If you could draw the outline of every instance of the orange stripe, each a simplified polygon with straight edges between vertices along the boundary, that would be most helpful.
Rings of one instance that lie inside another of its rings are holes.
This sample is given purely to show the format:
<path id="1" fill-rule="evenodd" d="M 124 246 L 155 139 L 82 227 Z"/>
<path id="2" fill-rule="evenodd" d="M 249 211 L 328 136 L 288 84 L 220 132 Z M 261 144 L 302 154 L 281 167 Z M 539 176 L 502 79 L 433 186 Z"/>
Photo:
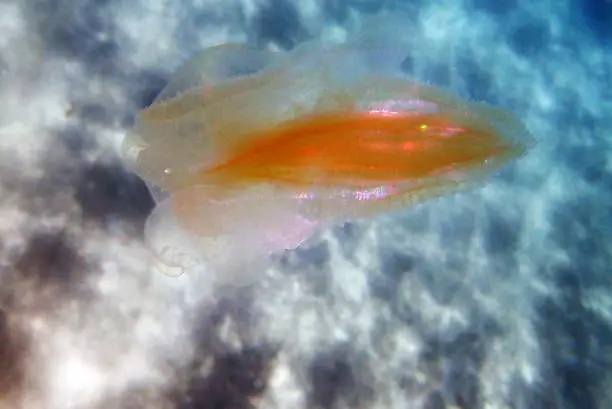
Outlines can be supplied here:
<path id="1" fill-rule="evenodd" d="M 477 165 L 488 159 L 507 152 L 511 147 L 488 124 L 464 117 L 458 120 L 439 113 L 422 115 L 411 113 L 394 114 L 376 113 L 350 113 L 339 115 L 319 115 L 288 122 L 248 138 L 248 142 L 238 147 L 231 160 L 215 168 L 206 170 L 203 175 L 222 177 L 226 183 L 238 183 L 256 179 L 287 183 L 300 186 L 320 185 L 329 186 L 366 186 L 382 182 L 399 182 L 423 177 L 452 168 Z"/>

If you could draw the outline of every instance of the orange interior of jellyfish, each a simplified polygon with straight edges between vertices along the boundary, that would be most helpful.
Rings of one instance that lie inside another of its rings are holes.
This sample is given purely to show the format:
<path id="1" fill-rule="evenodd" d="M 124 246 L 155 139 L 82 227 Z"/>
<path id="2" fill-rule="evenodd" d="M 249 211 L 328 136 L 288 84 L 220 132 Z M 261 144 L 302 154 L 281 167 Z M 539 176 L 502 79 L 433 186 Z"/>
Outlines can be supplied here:
<path id="1" fill-rule="evenodd" d="M 231 160 L 218 166 L 203 171 L 206 175 L 218 178 L 226 183 L 237 184 L 258 181 L 272 181 L 298 187 L 320 186 L 331 187 L 358 187 L 371 186 L 382 183 L 398 183 L 430 177 L 442 172 L 467 169 L 484 164 L 487 160 L 517 155 L 520 145 L 504 139 L 491 125 L 464 112 L 459 114 L 402 112 L 394 113 L 372 111 L 312 115 L 286 122 L 260 133 L 237 148 Z"/>

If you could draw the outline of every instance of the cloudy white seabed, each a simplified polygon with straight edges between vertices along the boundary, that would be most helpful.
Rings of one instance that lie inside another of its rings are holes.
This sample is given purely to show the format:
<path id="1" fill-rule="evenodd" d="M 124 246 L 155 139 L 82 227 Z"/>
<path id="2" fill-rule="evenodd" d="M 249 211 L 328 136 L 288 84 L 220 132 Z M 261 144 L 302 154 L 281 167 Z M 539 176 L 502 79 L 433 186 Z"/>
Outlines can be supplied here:
<path id="1" fill-rule="evenodd" d="M 610 46 L 612 7 L 609 2 L 450 1 L 282 0 L 93 1 L 7 0 L 0 2 L 0 272 L 0 408 L 311 408 L 612 408 L 612 284 L 608 274 L 612 263 L 612 156 L 610 132 L 612 109 Z M 334 227 L 314 236 L 297 250 L 275 258 L 256 286 L 220 295 L 207 278 L 206 269 L 176 278 L 154 272 L 151 256 L 142 244 L 142 226 L 153 204 L 142 182 L 122 166 L 117 149 L 138 108 L 148 105 L 180 63 L 204 47 L 231 41 L 288 49 L 310 38 L 347 37 L 368 15 L 399 6 L 411 18 L 405 23 L 415 38 L 410 70 L 419 80 L 452 89 L 460 95 L 493 103 L 517 113 L 538 140 L 537 148 L 474 191 L 433 200 L 390 216 Z"/>

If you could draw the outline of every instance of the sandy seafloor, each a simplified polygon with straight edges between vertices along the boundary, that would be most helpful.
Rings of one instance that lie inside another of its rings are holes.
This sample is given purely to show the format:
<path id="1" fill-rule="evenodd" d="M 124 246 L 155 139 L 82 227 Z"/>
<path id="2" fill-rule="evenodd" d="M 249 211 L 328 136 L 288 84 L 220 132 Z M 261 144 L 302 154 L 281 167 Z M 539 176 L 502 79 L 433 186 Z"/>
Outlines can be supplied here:
<path id="1" fill-rule="evenodd" d="M 435 1 L 307 0 L 0 0 L 0 409 L 147 408 L 151 409 L 342 408 L 505 409 L 612 408 L 612 145 L 612 5 L 609 1 L 447 0 Z M 389 7 L 400 7 L 411 17 L 405 22 L 416 43 L 408 69 L 417 79 L 450 88 L 461 95 L 501 105 L 520 115 L 539 142 L 536 149 L 474 191 L 429 202 L 396 215 L 337 227 L 321 233 L 295 251 L 276 258 L 255 287 L 221 295 L 211 285 L 206 269 L 174 279 L 155 272 L 142 242 L 142 225 L 153 204 L 142 182 L 123 167 L 116 152 L 136 110 L 149 104 L 177 66 L 203 47 L 228 41 L 241 41 L 287 49 L 309 38 L 347 35 L 363 17 Z"/>

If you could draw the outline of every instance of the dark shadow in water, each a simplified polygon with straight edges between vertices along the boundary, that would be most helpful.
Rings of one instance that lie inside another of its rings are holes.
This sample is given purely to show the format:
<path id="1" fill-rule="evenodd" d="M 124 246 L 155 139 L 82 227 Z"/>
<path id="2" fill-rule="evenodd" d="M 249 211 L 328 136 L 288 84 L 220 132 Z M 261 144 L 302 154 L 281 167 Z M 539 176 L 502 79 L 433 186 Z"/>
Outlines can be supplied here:
<path id="1" fill-rule="evenodd" d="M 270 371 L 278 350 L 274 345 L 249 342 L 249 332 L 256 324 L 253 309 L 253 294 L 249 288 L 244 288 L 228 294 L 213 305 L 203 306 L 194 329 L 193 338 L 196 348 L 194 359 L 187 371 L 187 389 L 175 394 L 176 409 L 197 409 L 201 408 L 222 409 L 228 408 L 243 409 L 251 409 L 253 400 L 262 395 L 267 387 Z M 222 333 L 228 333 L 224 329 L 228 322 L 231 322 L 233 337 L 238 337 L 242 347 L 237 350 L 228 346 L 222 338 Z"/>
<path id="2" fill-rule="evenodd" d="M 330 19 L 338 23 L 342 23 L 346 21 L 349 13 L 349 8 L 346 0 L 323 0 L 323 8 L 326 16 L 329 16 Z"/>
<path id="3" fill-rule="evenodd" d="M 600 399 L 605 396 L 606 376 L 612 369 L 612 325 L 598 311 L 602 306 L 591 307 L 597 298 L 589 300 L 593 291 L 608 293 L 612 292 L 607 265 L 612 265 L 612 253 L 607 245 L 609 235 L 606 231 L 612 223 L 612 213 L 598 202 L 606 197 L 578 197 L 561 205 L 552 213 L 551 224 L 556 228 L 551 235 L 558 246 L 566 252 L 571 265 L 560 267 L 549 266 L 544 272 L 552 277 L 558 296 L 541 300 L 534 310 L 538 312 L 537 329 L 544 356 L 544 372 L 547 377 L 543 393 L 531 392 L 541 407 L 562 407 L 570 409 L 594 409 L 600 407 Z"/>
<path id="4" fill-rule="evenodd" d="M 522 22 L 512 29 L 509 38 L 510 45 L 518 54 L 530 59 L 537 57 L 540 52 L 547 48 L 550 42 L 551 36 L 547 26 L 541 21 L 532 21 L 528 22 Z"/>
<path id="5" fill-rule="evenodd" d="M 78 286 L 79 282 L 85 277 L 86 263 L 83 258 L 79 255 L 79 251 L 74 239 L 69 238 L 64 231 L 34 234 L 29 240 L 26 248 L 14 265 L 20 276 L 28 280 L 32 280 L 41 285 L 57 284 L 65 288 Z"/>
<path id="6" fill-rule="evenodd" d="M 584 29 L 590 31 L 596 39 L 608 45 L 612 34 L 612 2 L 609 0 L 574 0 L 574 6 L 580 15 L 581 14 L 584 20 Z"/>
<path id="7" fill-rule="evenodd" d="M 107 73 L 116 71 L 116 60 L 118 56 L 119 46 L 115 39 L 115 26 L 108 14 L 109 1 L 69 1 L 69 4 L 56 0 L 38 0 L 28 3 L 32 6 L 26 13 L 34 19 L 31 23 L 36 29 L 41 39 L 45 44 L 45 50 L 57 53 L 68 58 L 74 58 L 86 64 L 89 71 L 99 73 Z"/>
<path id="8" fill-rule="evenodd" d="M 313 358 L 307 368 L 307 378 L 310 385 L 308 396 L 308 407 L 312 408 L 329 409 L 344 407 L 369 407 L 374 396 L 374 391 L 365 379 L 367 374 L 365 368 L 360 369 L 360 357 L 347 345 L 340 345 L 329 350 L 322 351 Z"/>
<path id="9" fill-rule="evenodd" d="M 166 75 L 155 71 L 140 71 L 136 74 L 131 75 L 126 78 L 128 89 L 128 95 L 130 95 L 133 105 L 137 109 L 142 109 L 150 105 L 167 84 L 169 80 Z"/>
<path id="10" fill-rule="evenodd" d="M 262 43 L 271 42 L 276 43 L 286 50 L 292 49 L 298 44 L 307 39 L 307 34 L 300 21 L 299 14 L 294 5 L 288 1 L 280 0 L 271 0 L 261 7 L 252 23 L 256 36 Z"/>
<path id="11" fill-rule="evenodd" d="M 18 329 L 11 326 L 9 322 L 6 306 L 0 304 L 0 405 L 19 399 L 18 396 L 25 386 L 26 362 L 28 347 L 28 342 Z M 14 408 L 20 405 L 14 404 Z M 7 407 L 11 407 L 10 403 Z"/>
<path id="12" fill-rule="evenodd" d="M 422 354 L 421 359 L 424 367 L 432 374 L 438 374 L 441 382 L 441 389 L 433 392 L 428 398 L 429 406 L 433 408 L 444 408 L 447 404 L 463 409 L 472 409 L 482 407 L 479 376 L 481 368 L 486 358 L 486 353 L 492 340 L 500 329 L 493 325 L 478 332 L 464 332 L 449 340 L 444 340 L 438 337 L 431 338 Z"/>
<path id="13" fill-rule="evenodd" d="M 253 409 L 252 401 L 263 394 L 267 386 L 267 381 L 271 364 L 275 355 L 275 351 L 267 346 L 249 346 L 237 352 L 231 352 L 214 357 L 212 367 L 207 375 L 198 375 L 196 369 L 188 382 L 187 391 L 177 395 L 176 409 L 198 409 L 202 408 L 213 409 Z"/>
<path id="14" fill-rule="evenodd" d="M 404 275 L 411 273 L 417 264 L 417 259 L 415 256 L 388 246 L 379 246 L 378 257 L 381 260 L 380 271 L 368 275 L 368 282 L 371 296 L 375 297 L 386 302 L 392 303 L 402 296 L 400 283 Z"/>
<path id="15" fill-rule="evenodd" d="M 120 220 L 134 225 L 141 232 L 146 218 L 153 208 L 154 203 L 143 181 L 127 171 L 120 164 L 114 165 L 94 163 L 83 165 L 75 191 L 75 200 L 81 207 L 85 220 L 90 220 L 99 223 L 103 226 L 107 226 L 109 222 Z"/>
<path id="16" fill-rule="evenodd" d="M 458 75 L 465 83 L 467 97 L 480 101 L 485 101 L 491 103 L 495 103 L 494 89 L 492 85 L 492 73 L 484 67 L 479 64 L 477 58 L 466 53 L 465 55 L 461 55 L 454 63 Z"/>
<path id="17" fill-rule="evenodd" d="M 423 409 L 446 409 L 447 407 L 442 393 L 438 390 L 434 390 L 428 394 L 426 399 L 423 405 Z"/>
<path id="18" fill-rule="evenodd" d="M 583 287 L 581 283 L 584 272 L 568 269 L 555 271 L 558 278 L 558 285 L 563 295 L 558 303 L 550 299 L 545 299 L 537 309 L 540 313 L 538 331 L 548 368 L 544 392 L 540 394 L 533 393 L 541 403 L 538 407 L 561 407 L 569 409 L 598 409 L 601 397 L 605 395 L 606 385 L 604 381 L 612 368 L 612 348 L 609 343 L 612 338 L 612 327 L 606 322 L 583 305 Z"/>
<path id="19" fill-rule="evenodd" d="M 514 219 L 503 215 L 493 209 L 489 212 L 489 216 L 486 220 L 486 225 L 484 233 L 484 245 L 487 253 L 494 257 L 504 258 L 508 263 L 512 259 L 515 251 L 520 242 L 520 237 L 522 228 L 520 219 Z"/>

